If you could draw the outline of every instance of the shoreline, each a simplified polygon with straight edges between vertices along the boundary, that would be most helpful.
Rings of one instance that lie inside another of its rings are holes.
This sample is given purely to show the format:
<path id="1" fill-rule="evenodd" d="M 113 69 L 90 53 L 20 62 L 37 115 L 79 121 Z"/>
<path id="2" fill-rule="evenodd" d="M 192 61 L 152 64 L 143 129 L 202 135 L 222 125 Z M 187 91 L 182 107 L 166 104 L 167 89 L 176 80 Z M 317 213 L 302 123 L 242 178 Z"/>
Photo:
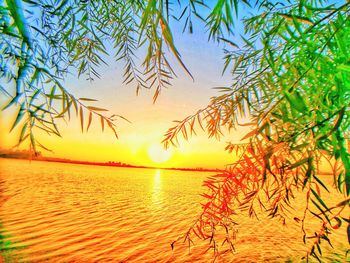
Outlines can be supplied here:
<path id="1" fill-rule="evenodd" d="M 224 170 L 220 169 L 213 169 L 198 167 L 200 168 L 187 168 L 179 167 L 181 168 L 169 167 L 163 167 L 145 166 L 141 166 L 123 163 L 110 161 L 108 162 L 97 162 L 83 161 L 67 159 L 59 158 L 42 157 L 36 158 L 11 157 L 3 156 L 0 155 L 0 158 L 5 159 L 9 159 L 35 161 L 53 162 L 60 163 L 78 164 L 82 165 L 101 166 L 113 167 L 126 168 L 149 169 L 173 170 L 183 171 L 202 172 L 221 172 Z"/>

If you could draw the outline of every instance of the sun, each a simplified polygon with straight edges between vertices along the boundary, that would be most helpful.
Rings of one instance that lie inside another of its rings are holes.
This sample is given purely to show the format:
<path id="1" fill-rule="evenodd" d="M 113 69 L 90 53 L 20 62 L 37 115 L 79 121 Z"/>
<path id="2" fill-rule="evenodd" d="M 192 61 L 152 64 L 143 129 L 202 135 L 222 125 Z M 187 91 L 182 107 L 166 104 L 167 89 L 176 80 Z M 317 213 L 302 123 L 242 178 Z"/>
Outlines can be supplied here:
<path id="1" fill-rule="evenodd" d="M 169 160 L 172 156 L 172 151 L 168 150 L 165 150 L 161 145 L 157 144 L 152 144 L 148 149 L 148 155 L 150 159 L 151 160 L 155 163 L 159 163 L 157 164 L 163 163 Z"/>

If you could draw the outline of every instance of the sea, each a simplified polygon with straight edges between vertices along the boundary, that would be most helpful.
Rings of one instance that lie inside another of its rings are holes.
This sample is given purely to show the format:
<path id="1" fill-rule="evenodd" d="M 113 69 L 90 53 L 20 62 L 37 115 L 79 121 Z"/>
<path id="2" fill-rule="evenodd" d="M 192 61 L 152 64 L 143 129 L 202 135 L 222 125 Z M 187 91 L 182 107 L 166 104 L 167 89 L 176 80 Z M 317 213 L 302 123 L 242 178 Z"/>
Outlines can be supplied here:
<path id="1" fill-rule="evenodd" d="M 8 159 L 0 159 L 0 228 L 2 247 L 0 262 L 227 262 L 305 262 L 302 258 L 308 249 L 303 243 L 300 223 L 293 220 L 294 214 L 300 216 L 305 206 L 303 193 L 296 201 L 289 220 L 283 225 L 279 220 L 268 218 L 267 214 L 262 213 L 258 219 L 249 217 L 245 212 L 235 216 L 237 235 L 235 243 L 235 251 L 223 254 L 215 258 L 212 250 L 208 249 L 208 241 L 194 238 L 193 243 L 184 242 L 184 236 L 188 230 L 199 217 L 204 199 L 201 194 L 207 190 L 202 186 L 204 180 L 216 172 L 204 172 L 112 167 L 36 161 Z M 330 235 L 334 249 L 331 249 L 327 242 L 323 243 L 323 262 L 345 262 L 344 254 L 348 248 L 345 225 Z M 336 204 L 342 197 L 335 191 L 323 197 L 331 203 Z M 320 221 L 311 219 L 316 229 L 320 226 Z M 324 180 L 331 182 L 330 177 Z"/>

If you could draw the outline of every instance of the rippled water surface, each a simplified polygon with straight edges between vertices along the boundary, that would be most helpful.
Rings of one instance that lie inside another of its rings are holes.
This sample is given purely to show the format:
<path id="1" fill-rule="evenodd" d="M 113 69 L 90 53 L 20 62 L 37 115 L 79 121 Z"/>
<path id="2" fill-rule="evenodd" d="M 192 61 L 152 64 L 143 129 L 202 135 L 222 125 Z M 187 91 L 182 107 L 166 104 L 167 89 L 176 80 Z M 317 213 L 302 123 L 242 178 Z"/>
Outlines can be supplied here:
<path id="1" fill-rule="evenodd" d="M 199 213 L 203 180 L 211 173 L 106 167 L 18 160 L 0 159 L 1 203 L 0 217 L 3 227 L 10 236 L 8 240 L 22 248 L 11 251 L 12 260 L 23 262 L 211 262 L 212 252 L 204 253 L 207 243 L 196 241 L 189 255 L 187 245 L 182 243 L 182 239 L 176 242 L 174 252 L 169 244 L 184 234 Z M 240 216 L 238 220 L 240 224 L 236 246 L 236 252 L 219 258 L 217 262 L 286 262 L 290 260 L 298 263 L 306 248 L 302 245 L 300 229 L 296 223 L 289 222 L 288 227 L 282 226 L 279 222 L 263 219 L 259 221 Z M 346 247 L 345 229 L 335 236 L 335 247 L 341 251 Z"/>

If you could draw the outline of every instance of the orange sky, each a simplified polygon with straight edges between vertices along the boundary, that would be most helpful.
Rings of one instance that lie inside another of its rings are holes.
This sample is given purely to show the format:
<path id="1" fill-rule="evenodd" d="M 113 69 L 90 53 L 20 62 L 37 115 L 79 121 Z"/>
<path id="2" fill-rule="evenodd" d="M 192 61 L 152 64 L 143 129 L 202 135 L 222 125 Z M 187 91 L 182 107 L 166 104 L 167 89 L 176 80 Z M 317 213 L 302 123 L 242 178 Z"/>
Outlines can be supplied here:
<path id="1" fill-rule="evenodd" d="M 234 161 L 234 156 L 223 151 L 227 141 L 238 141 L 243 136 L 241 131 L 233 133 L 219 141 L 212 139 L 208 139 L 206 134 L 201 133 L 187 142 L 181 139 L 179 148 L 171 148 L 169 155 L 161 149 L 160 143 L 166 130 L 173 125 L 172 120 L 180 120 L 196 111 L 207 104 L 210 97 L 217 93 L 211 88 L 229 84 L 229 77 L 221 76 L 223 52 L 222 48 L 213 43 L 208 43 L 203 33 L 199 33 L 178 39 L 178 47 L 186 64 L 194 76 L 194 83 L 180 68 L 175 65 L 176 72 L 179 77 L 173 81 L 173 85 L 168 89 L 162 91 L 156 103 L 152 103 L 153 90 L 143 90 L 139 96 L 135 96 L 135 88 L 131 86 L 126 86 L 122 84 L 123 65 L 110 62 L 108 67 L 99 68 L 103 79 L 90 83 L 84 80 L 84 76 L 79 80 L 71 76 L 66 82 L 69 89 L 76 97 L 87 97 L 99 99 L 92 105 L 109 109 L 111 113 L 119 114 L 130 120 L 131 124 L 121 120 L 117 131 L 120 139 L 116 140 L 112 132 L 107 129 L 102 134 L 99 120 L 93 121 L 88 133 L 81 133 L 79 120 L 74 118 L 68 123 L 58 122 L 63 138 L 41 134 L 39 140 L 43 144 L 54 151 L 52 153 L 43 151 L 44 155 L 80 160 L 95 161 L 119 161 L 139 165 L 155 165 L 165 167 L 221 167 Z M 8 134 L 9 128 L 13 121 L 15 110 L 9 109 L 0 113 L 0 142 L 3 148 L 14 146 L 18 137 L 18 130 Z M 4 105 L 5 100 L 4 96 L 0 100 L 0 105 Z"/>

